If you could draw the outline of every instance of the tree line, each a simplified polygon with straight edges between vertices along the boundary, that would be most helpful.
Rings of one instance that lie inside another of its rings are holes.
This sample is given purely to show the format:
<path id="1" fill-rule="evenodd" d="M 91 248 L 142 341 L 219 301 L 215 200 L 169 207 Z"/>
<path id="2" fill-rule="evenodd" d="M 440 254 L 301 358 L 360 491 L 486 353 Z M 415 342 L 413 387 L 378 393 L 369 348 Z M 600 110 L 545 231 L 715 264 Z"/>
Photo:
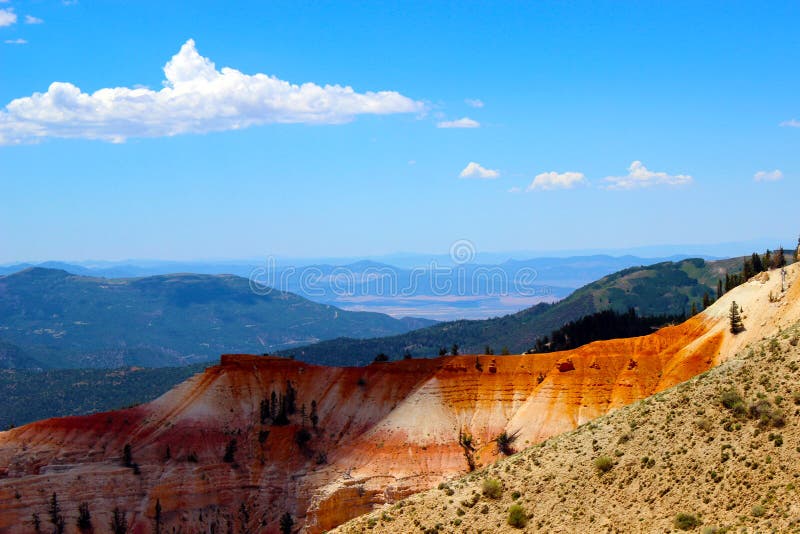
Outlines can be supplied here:
<path id="1" fill-rule="evenodd" d="M 630 308 L 627 312 L 619 312 L 612 310 L 606 310 L 594 313 L 568 323 L 546 336 L 537 339 L 534 346 L 529 352 L 542 353 L 573 349 L 594 341 L 621 338 L 635 337 L 645 335 L 660 327 L 685 320 L 685 315 L 673 315 L 639 316 L 634 308 Z"/>
<path id="2" fill-rule="evenodd" d="M 785 252 L 782 246 L 775 252 L 768 250 L 762 255 L 754 252 L 750 256 L 743 259 L 742 270 L 738 273 L 731 274 L 726 272 L 724 283 L 722 279 L 718 280 L 717 294 L 718 298 L 732 289 L 742 284 L 757 274 L 777 268 L 782 268 L 787 265 Z M 798 250 L 800 250 L 800 239 L 798 239 Z M 797 250 L 794 255 L 797 262 Z"/>

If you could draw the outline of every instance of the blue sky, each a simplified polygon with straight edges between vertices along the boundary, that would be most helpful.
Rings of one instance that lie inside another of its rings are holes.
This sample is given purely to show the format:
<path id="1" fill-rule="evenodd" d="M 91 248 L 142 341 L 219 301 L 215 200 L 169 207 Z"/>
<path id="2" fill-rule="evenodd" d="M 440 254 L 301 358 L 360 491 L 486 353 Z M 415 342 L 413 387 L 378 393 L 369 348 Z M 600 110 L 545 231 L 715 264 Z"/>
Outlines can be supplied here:
<path id="1" fill-rule="evenodd" d="M 763 238 L 788 241 L 800 231 L 795 203 L 800 196 L 800 5 L 796 2 L 545 2 L 376 2 L 371 4 L 336 2 L 64 2 L 9 0 L 0 6 L 0 261 L 134 258 L 188 259 L 278 256 L 369 256 L 401 251 L 446 252 L 453 241 L 467 238 L 484 251 L 620 248 L 668 243 L 713 243 Z M 177 54 L 167 87 L 164 66 Z M 315 84 L 304 89 L 281 83 Z"/>

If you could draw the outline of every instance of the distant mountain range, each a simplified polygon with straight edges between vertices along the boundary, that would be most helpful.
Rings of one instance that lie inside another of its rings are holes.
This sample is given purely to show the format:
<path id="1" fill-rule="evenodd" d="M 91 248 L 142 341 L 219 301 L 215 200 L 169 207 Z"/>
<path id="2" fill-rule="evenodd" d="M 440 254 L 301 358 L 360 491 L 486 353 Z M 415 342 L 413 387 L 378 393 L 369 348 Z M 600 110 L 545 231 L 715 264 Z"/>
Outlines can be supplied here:
<path id="1" fill-rule="evenodd" d="M 678 315 L 689 312 L 693 303 L 701 310 L 704 293 L 715 298 L 718 278 L 724 279 L 726 272 L 739 272 L 742 264 L 741 257 L 727 260 L 707 261 L 700 259 L 689 259 L 676 262 L 664 262 L 644 267 L 629 268 L 604 277 L 581 288 L 565 299 L 553 304 L 540 304 L 511 315 L 479 321 L 468 320 L 444 322 L 425 328 L 398 335 L 374 339 L 336 339 L 282 352 L 305 361 L 335 365 L 367 364 L 380 352 L 394 359 L 401 358 L 406 352 L 416 357 L 434 357 L 442 347 L 448 350 L 456 343 L 462 353 L 483 353 L 487 345 L 498 353 L 505 347 L 512 353 L 520 353 L 533 347 L 537 338 L 548 334 L 569 322 L 606 309 L 625 311 L 632 307 L 641 316 Z"/>
<path id="2" fill-rule="evenodd" d="M 679 314 L 688 311 L 692 302 L 700 303 L 705 292 L 715 293 L 716 279 L 741 268 L 741 259 L 708 262 L 696 259 L 622 270 L 585 286 L 563 301 L 554 305 L 543 304 L 505 317 L 479 321 L 451 321 L 393 336 L 362 340 L 343 338 L 285 351 L 304 361 L 340 365 L 360 365 L 372 362 L 376 354 L 383 352 L 394 359 L 400 358 L 407 349 L 416 357 L 437 355 L 440 347 L 459 343 L 462 353 L 482 353 L 489 344 L 498 354 L 505 345 L 512 352 L 520 352 L 532 347 L 537 337 L 549 334 L 566 323 L 603 309 L 626 310 L 633 306 L 640 315 Z M 197 364 L 188 367 L 135 370 L 68 370 L 29 371 L 25 367 L 43 367 L 19 347 L 9 342 L 0 342 L 0 368 L 13 368 L 0 373 L 0 398 L 6 398 L 6 413 L 0 415 L 0 428 L 52 416 L 91 413 L 151 400 L 204 367 Z M 158 357 L 160 352 L 142 347 L 151 344 L 148 331 L 118 333 L 137 348 L 114 349 L 115 358 L 93 362 L 115 367 L 150 364 L 143 356 Z M 28 277 L 50 278 L 50 289 L 43 293 L 78 295 L 92 294 L 75 289 L 85 284 L 91 288 L 97 280 L 40 270 L 26 273 Z M 70 365 L 81 365 L 86 363 L 74 349 L 51 347 L 55 357 L 64 352 Z M 182 277 L 162 277 L 154 279 L 163 291 L 171 285 L 164 281 L 172 279 L 177 288 L 188 284 Z M 184 317 L 178 317 L 182 324 L 203 335 L 205 328 L 199 328 Z M 187 309 L 177 305 L 163 306 L 169 313 L 181 315 Z M 28 307 L 16 317 L 44 314 Z M 6 302 L 9 292 L 1 288 L 0 302 Z M 44 287 L 44 281 L 38 284 L 28 281 L 25 286 Z M 74 287 L 70 292 L 59 288 L 58 284 Z M 9 280 L 0 278 L 0 288 Z M 218 277 L 199 277 L 210 281 Z"/>
<path id="3" fill-rule="evenodd" d="M 665 261 L 678 261 L 687 257 L 646 258 L 628 255 L 622 256 L 597 255 L 560 258 L 542 257 L 522 260 L 504 259 L 495 263 L 475 262 L 455 264 L 449 256 L 429 257 L 409 255 L 397 257 L 398 265 L 368 260 L 308 263 L 283 261 L 179 262 L 144 261 L 140 262 L 90 262 L 78 264 L 52 261 L 34 265 L 25 263 L 0 267 L 0 275 L 14 273 L 32 267 L 57 269 L 78 275 L 109 278 L 132 278 L 180 273 L 237 275 L 280 290 L 297 294 L 310 300 L 354 311 L 380 312 L 396 317 L 414 316 L 438 320 L 469 319 L 484 319 L 516 312 L 543 302 L 550 303 L 564 298 L 577 288 L 621 269 Z"/>
<path id="4" fill-rule="evenodd" d="M 134 365 L 154 367 L 181 365 L 214 359 L 221 353 L 237 352 L 262 353 L 342 336 L 370 337 L 396 334 L 432 324 L 431 320 L 407 318 L 398 319 L 379 313 L 345 311 L 333 306 L 313 302 L 289 292 L 275 291 L 263 296 L 253 292 L 247 279 L 230 275 L 166 275 L 141 278 L 113 279 L 73 275 L 65 271 L 35 267 L 0 278 L 0 367 L 85 368 L 104 368 Z"/>

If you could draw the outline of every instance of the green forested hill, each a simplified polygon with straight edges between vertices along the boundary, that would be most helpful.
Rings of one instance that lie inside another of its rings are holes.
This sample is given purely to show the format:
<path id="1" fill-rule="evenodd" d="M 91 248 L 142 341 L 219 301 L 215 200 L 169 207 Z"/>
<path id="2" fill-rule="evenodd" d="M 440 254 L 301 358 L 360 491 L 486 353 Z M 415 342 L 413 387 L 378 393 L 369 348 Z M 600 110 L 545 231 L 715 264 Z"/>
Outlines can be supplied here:
<path id="1" fill-rule="evenodd" d="M 371 337 L 397 334 L 434 323 L 418 319 L 397 319 L 378 313 L 345 311 L 332 306 L 316 303 L 290 293 L 275 291 L 267 295 L 258 295 L 251 291 L 248 280 L 237 276 L 180 274 L 128 279 L 109 279 L 73 275 L 61 270 L 34 268 L 0 278 L 0 340 L 17 347 L 27 359 L 35 360 L 44 368 L 109 368 L 137 365 L 154 367 L 180 365 L 217 358 L 222 353 L 240 352 L 261 353 L 342 336 Z"/>
<path id="2" fill-rule="evenodd" d="M 401 358 L 406 352 L 419 357 L 436 355 L 441 347 L 449 348 L 455 343 L 462 353 L 482 353 L 488 344 L 498 354 L 504 346 L 515 354 L 532 348 L 537 338 L 548 334 L 569 322 L 599 311 L 610 309 L 622 312 L 632 308 L 641 316 L 666 315 L 679 315 L 690 312 L 692 302 L 700 309 L 705 292 L 715 299 L 717 281 L 728 270 L 735 272 L 741 268 L 741 259 L 711 261 L 692 259 L 631 268 L 612 274 L 579 289 L 565 299 L 554 304 L 541 304 L 514 314 L 486 320 L 445 322 L 399 335 L 374 339 L 335 339 L 284 352 L 303 360 L 338 365 L 367 364 L 378 354 L 383 353 L 392 358 Z"/>
<path id="3" fill-rule="evenodd" d="M 26 370 L 0 370 L 0 397 L 2 404 L 0 411 L 0 431 L 12 425 L 18 426 L 33 421 L 57 416 L 80 415 L 112 410 L 150 401 L 201 370 L 205 367 L 198 364 L 176 368 L 163 368 L 151 369 L 135 368 L 108 370 L 95 369 L 85 370 L 66 369 L 42 371 Z"/>

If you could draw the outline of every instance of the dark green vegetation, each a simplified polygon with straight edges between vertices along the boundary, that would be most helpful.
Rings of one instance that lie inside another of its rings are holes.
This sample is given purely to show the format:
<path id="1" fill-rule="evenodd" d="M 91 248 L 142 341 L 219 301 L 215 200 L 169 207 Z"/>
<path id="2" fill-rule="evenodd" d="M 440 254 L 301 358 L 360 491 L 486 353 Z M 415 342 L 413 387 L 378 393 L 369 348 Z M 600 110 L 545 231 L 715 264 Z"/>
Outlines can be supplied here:
<path id="1" fill-rule="evenodd" d="M 0 340 L 0 369 L 17 369 L 36 368 L 41 367 L 42 364 L 29 356 L 19 347 L 10 343 Z"/>
<path id="2" fill-rule="evenodd" d="M 431 321 L 415 319 L 396 319 L 383 314 L 347 311 L 310 301 L 290 293 L 276 291 L 262 296 L 251 291 L 248 280 L 240 277 L 182 274 L 130 279 L 106 279 L 72 275 L 60 270 L 34 268 L 0 278 L 0 340 L 8 344 L 0 344 L 0 367 L 85 368 L 112 368 L 134 365 L 151 367 L 180 365 L 215 359 L 222 353 L 260 353 L 341 336 L 368 337 L 390 335 L 429 325 Z"/>
<path id="3" fill-rule="evenodd" d="M 726 274 L 724 284 L 724 293 L 740 285 L 755 275 L 768 270 L 776 268 L 781 268 L 787 265 L 787 255 L 782 247 L 775 252 L 768 250 L 762 255 L 754 253 L 750 256 L 743 259 L 741 272 L 732 274 Z M 722 288 L 722 281 L 720 280 L 717 287 Z"/>
<path id="4" fill-rule="evenodd" d="M 731 305 L 729 313 L 730 326 L 730 330 L 732 333 L 737 334 L 744 330 L 744 327 L 742 319 L 739 308 L 735 300 Z"/>
<path id="5" fill-rule="evenodd" d="M 372 362 L 376 354 L 384 353 L 394 360 L 408 353 L 415 357 L 434 357 L 442 347 L 458 346 L 461 354 L 482 353 L 487 345 L 496 349 L 506 347 L 513 353 L 519 353 L 535 347 L 537 339 L 585 316 L 608 310 L 625 313 L 631 308 L 640 316 L 678 316 L 689 313 L 693 304 L 701 309 L 704 298 L 715 300 L 718 283 L 728 271 L 734 272 L 741 268 L 742 258 L 708 262 L 698 259 L 659 263 L 651 266 L 629 268 L 605 277 L 581 288 L 565 299 L 555 304 L 541 304 L 511 315 L 479 321 L 464 320 L 440 323 L 429 327 L 399 335 L 375 339 L 357 339 L 340 338 L 284 352 L 300 359 L 334 365 L 362 365 Z"/>
<path id="6" fill-rule="evenodd" d="M 116 409 L 150 401 L 196 373 L 202 371 L 203 364 L 177 368 L 98 370 L 52 370 L 48 371 L 14 370 L 0 370 L 0 397 L 2 404 L 0 411 L 0 430 L 38 420 L 57 416 L 80 415 Z"/>
<path id="7" fill-rule="evenodd" d="M 679 323 L 685 320 L 685 315 L 661 315 L 646 317 L 640 317 L 632 307 L 628 312 L 622 313 L 611 310 L 606 310 L 592 314 L 568 323 L 548 336 L 538 339 L 533 350 L 537 352 L 549 352 L 573 349 L 593 341 L 641 336 L 649 334 L 661 327 L 666 325 Z"/>

